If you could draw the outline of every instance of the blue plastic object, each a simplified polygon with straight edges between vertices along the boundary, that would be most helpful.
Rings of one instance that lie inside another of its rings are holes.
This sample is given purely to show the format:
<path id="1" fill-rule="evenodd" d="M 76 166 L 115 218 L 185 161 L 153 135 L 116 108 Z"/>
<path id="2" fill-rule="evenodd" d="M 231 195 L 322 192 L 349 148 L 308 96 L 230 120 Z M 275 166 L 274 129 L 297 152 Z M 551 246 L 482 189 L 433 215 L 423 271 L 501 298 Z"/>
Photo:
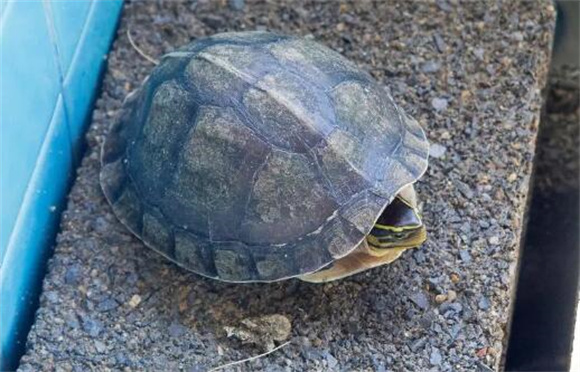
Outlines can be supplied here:
<path id="1" fill-rule="evenodd" d="M 79 159 L 83 133 L 91 111 L 99 79 L 122 8 L 122 0 L 96 0 L 42 1 L 0 0 L 0 295 L 0 370 L 10 370 L 16 368 L 34 313 L 46 262 L 51 250 L 74 165 Z"/>

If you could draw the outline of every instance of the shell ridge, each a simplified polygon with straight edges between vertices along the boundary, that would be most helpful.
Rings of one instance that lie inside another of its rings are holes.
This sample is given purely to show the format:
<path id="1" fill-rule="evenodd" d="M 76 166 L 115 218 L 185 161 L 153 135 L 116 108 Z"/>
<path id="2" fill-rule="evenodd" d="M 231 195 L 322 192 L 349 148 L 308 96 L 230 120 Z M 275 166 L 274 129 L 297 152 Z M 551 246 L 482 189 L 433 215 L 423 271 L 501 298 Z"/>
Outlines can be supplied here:
<path id="1" fill-rule="evenodd" d="M 367 178 L 363 170 L 359 169 L 356 165 L 352 163 L 352 161 L 342 154 L 341 155 L 340 149 L 336 149 L 334 144 L 330 143 L 329 146 L 331 146 L 336 153 L 340 155 L 343 160 L 348 163 L 351 168 L 360 176 L 365 179 Z"/>
<path id="2" fill-rule="evenodd" d="M 212 55 L 206 52 L 201 51 L 196 57 L 223 69 L 231 74 L 240 78 L 245 82 L 252 86 L 255 86 L 255 82 L 257 79 L 257 77 L 242 71 L 226 61 L 218 57 Z"/>
<path id="3" fill-rule="evenodd" d="M 243 211 L 244 214 L 240 220 L 238 227 L 238 230 L 245 221 L 248 213 L 249 206 L 251 202 L 254 191 L 255 186 L 260 172 L 264 169 L 268 162 L 273 151 L 272 148 L 266 155 L 263 162 L 255 171 L 252 177 L 251 185 L 249 188 L 248 194 L 245 203 Z"/>
<path id="4" fill-rule="evenodd" d="M 264 52 L 274 59 L 278 64 L 278 65 L 283 67 L 285 71 L 301 80 L 304 80 L 304 77 L 300 74 L 297 66 L 296 66 L 290 61 L 282 66 L 282 64 L 278 57 L 268 49 L 264 49 Z M 307 82 L 312 83 L 324 92 L 325 91 L 324 86 L 313 80 L 310 80 Z M 326 73 L 319 69 L 315 67 L 317 73 L 323 74 L 328 77 Z"/>
<path id="5" fill-rule="evenodd" d="M 324 180 L 327 184 L 328 188 L 331 193 L 332 197 L 336 200 L 339 200 L 338 195 L 336 191 L 336 189 L 334 185 L 328 176 L 327 173 L 320 163 L 313 149 L 309 149 L 309 153 L 318 171 L 322 176 Z"/>
<path id="6" fill-rule="evenodd" d="M 338 89 L 343 85 L 349 84 L 354 82 L 363 85 L 369 84 L 369 81 L 364 79 L 359 76 L 354 74 L 355 73 L 351 73 L 346 76 L 343 80 L 331 87 L 325 90 L 324 92 L 329 95 L 337 89 Z"/>
<path id="7" fill-rule="evenodd" d="M 324 137 L 324 133 L 319 130 L 312 119 L 310 117 L 300 106 L 295 104 L 284 95 L 280 94 L 274 90 L 266 88 L 262 88 L 266 94 L 274 100 L 279 104 L 285 108 L 293 115 L 303 123 L 307 124 L 309 129 L 315 132 Z"/>

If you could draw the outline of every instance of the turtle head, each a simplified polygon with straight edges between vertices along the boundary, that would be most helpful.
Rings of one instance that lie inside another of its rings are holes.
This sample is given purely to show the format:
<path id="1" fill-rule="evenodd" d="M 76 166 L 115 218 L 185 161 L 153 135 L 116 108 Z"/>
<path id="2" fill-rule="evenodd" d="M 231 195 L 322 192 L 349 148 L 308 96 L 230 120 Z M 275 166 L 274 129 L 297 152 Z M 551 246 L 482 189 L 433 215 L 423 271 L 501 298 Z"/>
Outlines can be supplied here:
<path id="1" fill-rule="evenodd" d="M 405 250 L 419 246 L 426 240 L 426 231 L 418 211 L 416 195 L 413 186 L 409 185 L 402 190 L 384 210 L 366 239 L 355 249 L 350 253 L 318 271 L 298 277 L 302 280 L 315 283 L 326 282 L 346 277 L 365 270 L 390 263 L 398 258 Z"/>
<path id="2" fill-rule="evenodd" d="M 378 256 L 386 254 L 385 250 L 396 248 L 410 248 L 418 246 L 426 240 L 426 232 L 418 211 L 413 190 L 404 189 L 386 208 L 381 215 L 368 236 L 367 240 L 371 254 Z"/>

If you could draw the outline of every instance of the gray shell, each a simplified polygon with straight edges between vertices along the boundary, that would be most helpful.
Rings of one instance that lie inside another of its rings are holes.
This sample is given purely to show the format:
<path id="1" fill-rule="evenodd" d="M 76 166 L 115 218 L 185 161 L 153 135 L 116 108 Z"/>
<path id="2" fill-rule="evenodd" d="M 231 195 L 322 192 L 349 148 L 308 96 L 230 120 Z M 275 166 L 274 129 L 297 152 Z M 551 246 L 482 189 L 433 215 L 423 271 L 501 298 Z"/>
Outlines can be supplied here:
<path id="1" fill-rule="evenodd" d="M 401 188 L 417 180 L 427 168 L 428 144 L 420 125 L 395 105 L 389 93 L 355 65 L 337 53 L 313 41 L 263 32 L 223 33 L 194 42 L 164 57 L 139 90 L 127 97 L 118 120 L 111 130 L 103 147 L 101 185 L 118 218 L 150 247 L 187 269 L 208 277 L 235 282 L 279 280 L 315 271 L 352 251 L 370 231 L 381 212 Z"/>

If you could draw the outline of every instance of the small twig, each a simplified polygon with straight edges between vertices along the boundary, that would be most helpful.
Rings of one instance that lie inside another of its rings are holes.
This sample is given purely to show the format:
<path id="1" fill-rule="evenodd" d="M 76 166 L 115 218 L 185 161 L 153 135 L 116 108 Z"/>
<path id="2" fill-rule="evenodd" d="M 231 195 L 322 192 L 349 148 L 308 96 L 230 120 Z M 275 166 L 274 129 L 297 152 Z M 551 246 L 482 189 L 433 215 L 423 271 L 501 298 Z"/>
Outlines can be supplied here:
<path id="1" fill-rule="evenodd" d="M 219 366 L 213 368 L 208 371 L 208 372 L 212 372 L 216 371 L 232 366 L 240 364 L 261 358 L 266 356 L 288 345 L 292 341 L 289 341 L 283 344 L 282 344 L 267 352 L 254 356 L 241 360 L 232 362 Z"/>
<path id="2" fill-rule="evenodd" d="M 149 56 L 138 47 L 133 40 L 130 31 L 130 27 L 128 27 L 127 30 L 127 36 L 130 43 L 133 48 L 144 58 L 150 62 L 155 65 L 159 65 L 159 61 Z"/>

